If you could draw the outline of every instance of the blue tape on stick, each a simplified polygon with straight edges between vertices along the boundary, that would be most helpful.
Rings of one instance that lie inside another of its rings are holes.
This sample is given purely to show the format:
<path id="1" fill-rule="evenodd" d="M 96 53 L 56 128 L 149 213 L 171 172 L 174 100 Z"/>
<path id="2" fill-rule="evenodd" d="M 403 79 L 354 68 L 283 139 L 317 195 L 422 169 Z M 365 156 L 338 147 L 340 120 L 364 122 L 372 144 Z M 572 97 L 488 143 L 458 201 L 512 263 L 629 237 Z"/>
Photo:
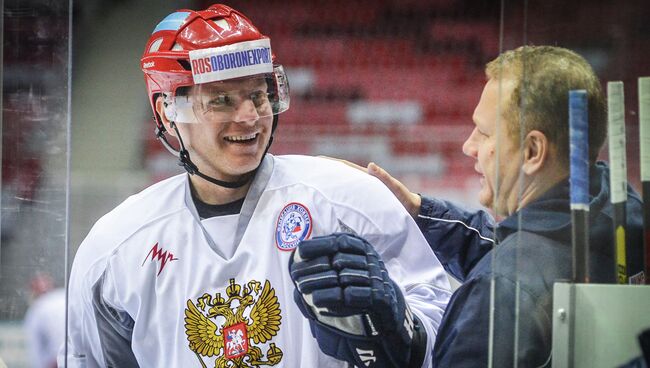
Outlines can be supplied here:
<path id="1" fill-rule="evenodd" d="M 570 90 L 569 95 L 570 155 L 570 186 L 571 208 L 577 208 L 588 209 L 589 197 L 589 175 L 588 136 L 588 115 L 587 92 L 584 90 Z"/>

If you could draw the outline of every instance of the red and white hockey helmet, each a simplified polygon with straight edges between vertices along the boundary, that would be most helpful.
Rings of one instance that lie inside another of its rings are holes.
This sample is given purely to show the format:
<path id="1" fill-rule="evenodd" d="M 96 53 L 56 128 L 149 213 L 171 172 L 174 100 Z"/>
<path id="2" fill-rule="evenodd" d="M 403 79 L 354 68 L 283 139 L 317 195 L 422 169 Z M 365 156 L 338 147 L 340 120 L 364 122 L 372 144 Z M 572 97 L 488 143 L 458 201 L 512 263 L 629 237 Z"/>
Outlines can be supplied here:
<path id="1" fill-rule="evenodd" d="M 268 83 L 270 108 L 265 110 L 265 114 L 276 115 L 287 110 L 289 106 L 289 86 L 282 66 L 273 62 L 275 58 L 271 51 L 270 39 L 259 31 L 245 15 L 225 5 L 215 4 L 205 10 L 197 11 L 183 9 L 170 14 L 157 25 L 147 43 L 141 62 L 150 101 L 158 127 L 163 127 L 155 108 L 156 97 L 164 93 L 166 98 L 175 98 L 178 88 L 196 85 L 206 86 L 205 91 L 209 94 L 208 84 L 236 79 L 257 78 L 264 78 Z M 171 112 L 166 111 L 167 116 L 181 123 L 192 111 L 192 106 L 186 98 L 185 102 L 175 100 Z"/>

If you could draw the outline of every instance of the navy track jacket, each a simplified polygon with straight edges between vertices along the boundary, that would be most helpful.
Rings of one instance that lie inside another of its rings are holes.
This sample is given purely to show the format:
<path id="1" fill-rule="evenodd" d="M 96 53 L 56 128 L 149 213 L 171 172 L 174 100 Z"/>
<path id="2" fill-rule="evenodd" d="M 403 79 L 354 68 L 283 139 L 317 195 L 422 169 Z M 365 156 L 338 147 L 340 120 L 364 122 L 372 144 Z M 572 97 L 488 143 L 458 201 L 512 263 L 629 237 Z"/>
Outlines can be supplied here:
<path id="1" fill-rule="evenodd" d="M 463 284 L 455 291 L 443 317 L 434 348 L 434 367 L 486 367 L 488 363 L 488 349 L 492 346 L 493 367 L 512 367 L 516 358 L 520 367 L 551 367 L 552 350 L 552 298 L 554 282 L 570 280 L 572 273 L 571 244 L 571 219 L 569 203 L 569 183 L 567 178 L 516 213 L 495 224 L 491 216 L 483 211 L 468 211 L 449 202 L 423 196 L 421 209 L 417 222 L 433 250 L 447 271 Z M 612 207 L 610 202 L 609 169 L 605 163 L 599 162 L 590 171 L 590 281 L 597 283 L 611 283 L 615 281 L 614 269 Z M 642 204 L 639 195 L 628 185 L 627 218 L 627 262 L 630 276 L 642 272 Z M 491 294 L 494 285 L 494 306 L 492 344 L 489 330 Z"/>

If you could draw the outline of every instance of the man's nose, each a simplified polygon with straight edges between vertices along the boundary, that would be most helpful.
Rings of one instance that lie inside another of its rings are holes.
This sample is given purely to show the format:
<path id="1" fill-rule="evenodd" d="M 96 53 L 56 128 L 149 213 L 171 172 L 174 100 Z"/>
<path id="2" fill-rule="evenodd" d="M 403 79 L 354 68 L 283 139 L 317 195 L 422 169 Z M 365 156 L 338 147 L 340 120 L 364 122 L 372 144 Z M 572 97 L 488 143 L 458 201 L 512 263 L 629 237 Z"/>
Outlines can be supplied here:
<path id="1" fill-rule="evenodd" d="M 246 98 L 241 100 L 241 101 L 237 106 L 235 111 L 235 115 L 233 119 L 236 122 L 244 122 L 257 121 L 260 117 L 256 107 L 253 101 L 249 98 Z"/>
<path id="2" fill-rule="evenodd" d="M 477 156 L 477 150 L 476 145 L 473 139 L 474 133 L 473 131 L 472 133 L 466 140 L 463 144 L 462 149 L 463 153 L 468 156 L 471 157 L 476 158 Z"/>

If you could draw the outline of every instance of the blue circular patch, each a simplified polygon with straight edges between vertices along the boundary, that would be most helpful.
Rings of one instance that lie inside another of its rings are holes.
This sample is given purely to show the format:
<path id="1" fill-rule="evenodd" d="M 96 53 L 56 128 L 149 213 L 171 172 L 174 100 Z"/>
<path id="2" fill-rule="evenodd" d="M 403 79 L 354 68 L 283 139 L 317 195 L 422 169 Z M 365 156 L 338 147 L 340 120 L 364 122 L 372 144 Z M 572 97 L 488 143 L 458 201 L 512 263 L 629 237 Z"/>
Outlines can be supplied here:
<path id="1" fill-rule="evenodd" d="M 279 249 L 288 251 L 292 250 L 297 246 L 299 242 L 309 237 L 312 229 L 311 225 L 312 219 L 309 210 L 303 205 L 297 202 L 293 202 L 286 205 L 281 211 L 277 221 L 276 230 L 276 244 Z"/>

